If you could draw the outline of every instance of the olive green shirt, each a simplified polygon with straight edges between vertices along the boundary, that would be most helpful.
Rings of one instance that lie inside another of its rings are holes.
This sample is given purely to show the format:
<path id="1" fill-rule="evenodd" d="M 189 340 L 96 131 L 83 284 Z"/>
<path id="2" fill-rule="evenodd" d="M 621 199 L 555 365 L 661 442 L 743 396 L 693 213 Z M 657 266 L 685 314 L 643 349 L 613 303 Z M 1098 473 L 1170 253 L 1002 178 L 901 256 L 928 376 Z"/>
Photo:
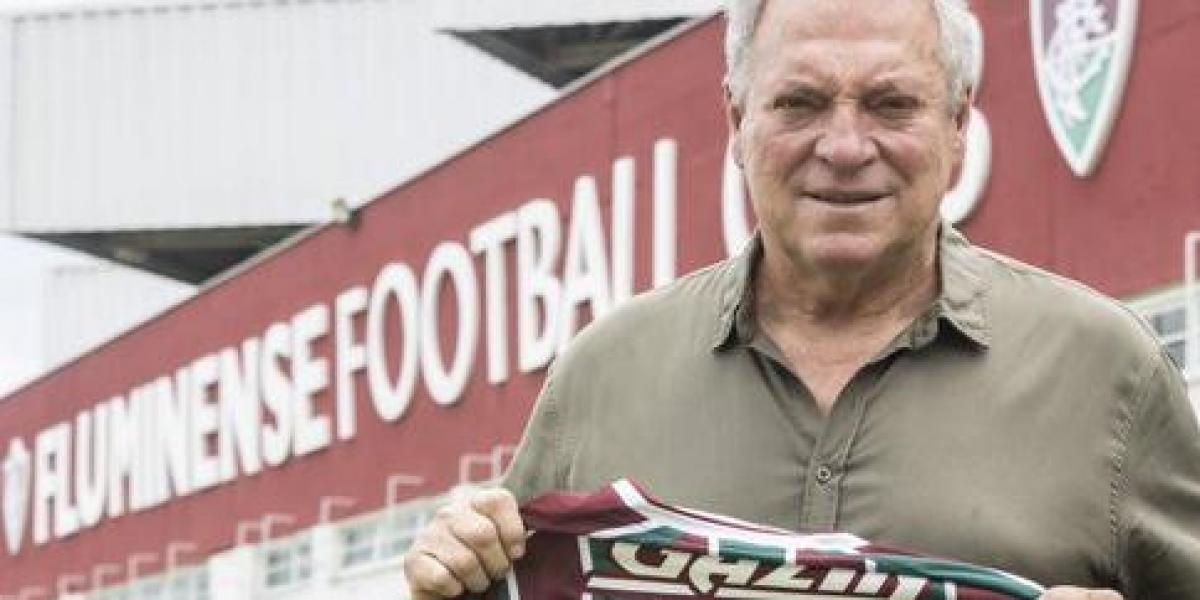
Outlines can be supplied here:
<path id="1" fill-rule="evenodd" d="M 939 247 L 940 293 L 931 307 L 848 383 L 826 418 L 771 341 L 756 329 L 751 292 L 754 267 L 763 250 L 757 240 L 742 254 L 639 297 L 582 332 L 553 366 L 505 485 L 522 500 L 549 490 L 594 490 L 620 477 L 630 477 L 667 502 L 802 531 L 847 531 L 878 542 L 1009 570 L 1042 583 L 1118 589 L 1130 600 L 1200 600 L 1200 434 L 1180 374 L 1153 336 L 1128 309 L 1082 285 L 972 246 L 946 225 Z"/>

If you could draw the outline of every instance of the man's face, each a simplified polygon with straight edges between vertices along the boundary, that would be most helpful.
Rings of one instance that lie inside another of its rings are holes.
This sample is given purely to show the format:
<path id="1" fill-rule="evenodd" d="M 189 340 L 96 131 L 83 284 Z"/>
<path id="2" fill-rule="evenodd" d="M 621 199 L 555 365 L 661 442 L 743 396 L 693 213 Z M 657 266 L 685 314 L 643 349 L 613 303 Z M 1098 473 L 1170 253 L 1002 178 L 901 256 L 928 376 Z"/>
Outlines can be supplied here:
<path id="1" fill-rule="evenodd" d="M 938 60 L 938 27 L 930 0 L 768 0 L 752 45 L 747 96 L 729 111 L 736 137 L 736 155 L 744 171 L 767 248 L 784 252 L 792 263 L 807 269 L 856 269 L 909 254 L 934 238 L 939 204 L 961 165 L 964 121 L 948 96 L 946 77 Z"/>

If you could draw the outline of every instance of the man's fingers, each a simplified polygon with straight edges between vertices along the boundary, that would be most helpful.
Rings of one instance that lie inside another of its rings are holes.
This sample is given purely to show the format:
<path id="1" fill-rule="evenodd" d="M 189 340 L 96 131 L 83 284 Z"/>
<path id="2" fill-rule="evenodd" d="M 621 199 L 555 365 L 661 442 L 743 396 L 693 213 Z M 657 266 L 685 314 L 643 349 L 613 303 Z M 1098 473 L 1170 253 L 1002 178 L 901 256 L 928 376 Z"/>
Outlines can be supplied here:
<path id="1" fill-rule="evenodd" d="M 480 514 L 491 520 L 499 534 L 509 557 L 514 560 L 522 557 L 525 551 L 526 530 L 520 516 L 516 499 L 509 491 L 501 489 L 481 491 L 473 496 L 470 501 L 471 507 Z"/>
<path id="2" fill-rule="evenodd" d="M 1108 590 L 1091 590 L 1075 587 L 1057 587 L 1049 590 L 1042 596 L 1041 600 L 1123 600 L 1123 596 L 1114 591 Z"/>
<path id="3" fill-rule="evenodd" d="M 435 600 L 455 597 L 467 591 L 482 593 L 495 581 L 500 579 L 511 569 L 511 560 L 524 554 L 525 531 L 514 497 L 505 490 L 488 490 L 474 493 L 469 499 L 458 501 L 442 508 L 420 534 L 405 559 L 405 571 L 414 600 Z"/>
<path id="4" fill-rule="evenodd" d="M 476 512 L 466 511 L 447 521 L 449 531 L 462 545 L 472 550 L 486 571 L 488 578 L 495 581 L 502 577 L 510 568 L 510 560 L 497 529 L 492 520 Z"/>
<path id="5" fill-rule="evenodd" d="M 454 598 L 464 593 L 465 589 L 456 577 L 434 557 L 423 552 L 414 550 L 405 556 L 404 569 L 409 583 L 412 600 L 439 600 L 445 598 Z"/>
<path id="6" fill-rule="evenodd" d="M 429 598 L 450 598 L 460 595 L 466 590 L 483 593 L 489 585 L 490 579 L 474 551 L 466 546 L 451 533 L 447 521 L 453 516 L 439 517 L 422 532 L 406 556 L 405 563 L 405 573 L 413 592 L 424 592 Z"/>
<path id="7" fill-rule="evenodd" d="M 483 592 L 490 586 L 490 578 L 474 549 L 469 548 L 452 533 L 445 524 L 430 531 L 430 546 L 437 550 L 425 553 L 434 558 L 454 576 L 462 585 L 472 592 Z"/>

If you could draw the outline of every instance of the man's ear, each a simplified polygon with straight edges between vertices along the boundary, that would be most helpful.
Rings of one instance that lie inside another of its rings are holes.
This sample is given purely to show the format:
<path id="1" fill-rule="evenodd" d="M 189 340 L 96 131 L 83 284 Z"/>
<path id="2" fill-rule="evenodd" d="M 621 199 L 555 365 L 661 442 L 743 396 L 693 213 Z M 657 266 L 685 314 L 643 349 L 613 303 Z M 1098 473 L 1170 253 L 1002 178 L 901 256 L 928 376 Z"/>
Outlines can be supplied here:
<path id="1" fill-rule="evenodd" d="M 723 87 L 724 91 L 725 109 L 729 133 L 729 137 L 732 142 L 733 147 L 732 151 L 735 162 L 739 168 L 744 168 L 744 159 L 742 149 L 741 137 L 744 114 L 743 109 L 732 92 L 727 81 Z"/>
<path id="2" fill-rule="evenodd" d="M 955 125 L 953 165 L 950 176 L 950 188 L 952 189 L 959 183 L 966 160 L 968 132 L 973 107 L 974 95 L 972 90 L 967 90 L 959 102 L 957 111 L 953 118 Z"/>
<path id="3" fill-rule="evenodd" d="M 960 140 L 965 141 L 970 118 L 975 99 L 975 94 L 973 89 L 966 89 L 959 102 L 959 107 L 955 119 L 955 124 Z"/>

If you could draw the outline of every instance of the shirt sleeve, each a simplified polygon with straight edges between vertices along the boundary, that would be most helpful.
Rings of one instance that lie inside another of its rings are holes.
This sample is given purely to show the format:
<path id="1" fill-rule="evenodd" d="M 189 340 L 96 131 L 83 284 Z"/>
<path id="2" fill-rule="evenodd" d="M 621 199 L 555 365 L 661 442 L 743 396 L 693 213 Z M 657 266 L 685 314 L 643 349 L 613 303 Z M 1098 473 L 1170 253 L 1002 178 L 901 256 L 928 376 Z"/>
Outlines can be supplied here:
<path id="1" fill-rule="evenodd" d="M 1113 518 L 1116 546 L 1117 571 L 1127 600 L 1164 600 L 1200 598 L 1200 434 L 1195 413 L 1189 402 L 1186 385 L 1174 364 L 1161 356 L 1141 387 L 1141 396 L 1124 416 L 1118 430 L 1118 440 L 1124 440 L 1123 451 L 1116 452 Z"/>
<path id="2" fill-rule="evenodd" d="M 522 504 L 546 492 L 564 489 L 568 462 L 563 447 L 564 427 L 561 402 L 556 393 L 556 379 L 552 368 L 544 384 L 513 460 L 500 485 L 516 496 L 518 503 Z"/>

